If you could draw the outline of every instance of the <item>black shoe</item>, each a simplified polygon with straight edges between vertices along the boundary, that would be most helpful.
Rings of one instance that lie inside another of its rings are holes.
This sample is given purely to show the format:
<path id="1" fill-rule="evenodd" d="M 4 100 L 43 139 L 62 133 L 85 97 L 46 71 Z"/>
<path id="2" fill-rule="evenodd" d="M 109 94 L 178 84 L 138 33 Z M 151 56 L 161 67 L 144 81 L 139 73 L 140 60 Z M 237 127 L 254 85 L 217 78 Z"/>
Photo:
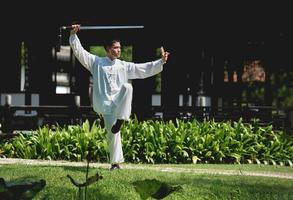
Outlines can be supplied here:
<path id="1" fill-rule="evenodd" d="M 125 120 L 118 119 L 114 125 L 112 126 L 111 131 L 114 135 L 115 134 L 119 132 L 122 125 L 124 121 Z"/>
<path id="2" fill-rule="evenodd" d="M 117 170 L 121 169 L 119 165 L 120 164 L 112 164 L 110 170 Z"/>

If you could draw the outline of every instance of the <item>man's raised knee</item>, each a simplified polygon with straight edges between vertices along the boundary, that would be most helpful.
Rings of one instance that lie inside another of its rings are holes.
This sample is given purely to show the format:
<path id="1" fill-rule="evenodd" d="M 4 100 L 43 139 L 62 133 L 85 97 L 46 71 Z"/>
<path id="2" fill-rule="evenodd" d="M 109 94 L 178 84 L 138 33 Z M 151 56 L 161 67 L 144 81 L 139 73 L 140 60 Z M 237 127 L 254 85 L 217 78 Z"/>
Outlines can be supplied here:
<path id="1" fill-rule="evenodd" d="M 127 91 L 132 92 L 133 90 L 133 88 L 131 84 L 129 83 L 124 83 L 123 86 Z"/>

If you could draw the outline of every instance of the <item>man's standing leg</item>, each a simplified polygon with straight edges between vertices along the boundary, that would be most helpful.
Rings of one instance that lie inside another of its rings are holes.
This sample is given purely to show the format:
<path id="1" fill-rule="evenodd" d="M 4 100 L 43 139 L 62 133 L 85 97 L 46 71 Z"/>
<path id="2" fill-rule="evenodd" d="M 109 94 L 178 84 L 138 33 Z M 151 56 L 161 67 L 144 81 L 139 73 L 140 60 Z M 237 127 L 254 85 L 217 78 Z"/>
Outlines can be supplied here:
<path id="1" fill-rule="evenodd" d="M 129 119 L 131 112 L 131 108 L 132 94 L 133 90 L 131 84 L 125 83 L 122 87 L 120 92 L 118 96 L 115 98 L 114 102 L 115 106 L 113 108 L 113 114 L 108 115 L 104 115 L 104 119 L 105 127 L 107 131 L 107 138 L 110 154 L 110 162 L 112 165 L 112 167 L 119 163 L 124 162 L 121 139 L 120 130 L 121 125 L 124 120 L 129 120 Z"/>
<path id="2" fill-rule="evenodd" d="M 110 155 L 110 162 L 112 166 L 112 167 L 120 163 L 124 162 L 121 139 L 120 130 L 118 133 L 114 134 L 112 133 L 111 129 L 113 125 L 116 122 L 117 118 L 113 115 L 104 115 L 104 121 L 105 127 L 107 131 L 107 139 Z"/>

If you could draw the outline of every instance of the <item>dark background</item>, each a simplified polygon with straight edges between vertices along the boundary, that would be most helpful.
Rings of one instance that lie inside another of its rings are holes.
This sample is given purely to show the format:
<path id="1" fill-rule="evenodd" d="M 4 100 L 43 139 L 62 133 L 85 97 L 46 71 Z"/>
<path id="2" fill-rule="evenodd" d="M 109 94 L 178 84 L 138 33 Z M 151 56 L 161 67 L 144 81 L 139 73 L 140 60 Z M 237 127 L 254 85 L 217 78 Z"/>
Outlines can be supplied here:
<path id="1" fill-rule="evenodd" d="M 172 54 L 162 73 L 162 100 L 165 107 L 177 105 L 178 101 L 178 94 L 185 92 L 187 87 L 194 96 L 198 92 L 201 74 L 204 73 L 205 91 L 216 99 L 222 96 L 237 95 L 234 90 L 226 90 L 222 82 L 224 61 L 228 59 L 231 66 L 239 66 L 234 69 L 241 71 L 240 66 L 244 59 L 265 59 L 267 71 L 291 70 L 292 62 L 292 18 L 289 5 L 281 3 L 230 2 L 204 3 L 185 1 L 94 1 L 89 2 L 83 1 L 50 1 L 40 2 L 20 2 L 10 3 L 3 7 L 5 11 L 1 15 L 2 20 L 1 43 L 0 92 L 19 92 L 19 48 L 22 41 L 27 42 L 30 52 L 30 87 L 28 92 L 41 93 L 40 104 L 47 105 L 66 104 L 74 101 L 55 96 L 51 75 L 55 64 L 52 58 L 52 49 L 58 42 L 59 27 L 77 22 L 83 25 L 144 25 L 145 29 L 134 31 L 103 31 L 99 32 L 91 31 L 82 31 L 79 35 L 85 47 L 101 41 L 103 37 L 107 37 L 117 34 L 125 44 L 129 43 L 135 46 L 134 61 L 139 62 L 144 62 L 157 59 L 153 49 L 163 46 Z M 146 80 L 138 80 L 134 82 L 134 111 L 138 113 L 148 113 L 151 100 L 149 96 L 153 93 L 154 79 L 150 78 Z M 89 103 L 87 91 L 88 82 L 84 81 L 90 75 L 80 67 L 75 73 L 79 82 L 76 87 L 76 93 L 82 96 L 81 102 L 85 105 Z M 64 32 L 62 40 L 63 44 L 67 43 L 68 33 Z M 210 71 L 214 72 L 215 82 L 210 84 Z M 271 104 L 270 94 L 264 104 Z M 210 64 L 212 57 L 215 65 Z M 268 84 L 267 90 L 271 89 Z"/>

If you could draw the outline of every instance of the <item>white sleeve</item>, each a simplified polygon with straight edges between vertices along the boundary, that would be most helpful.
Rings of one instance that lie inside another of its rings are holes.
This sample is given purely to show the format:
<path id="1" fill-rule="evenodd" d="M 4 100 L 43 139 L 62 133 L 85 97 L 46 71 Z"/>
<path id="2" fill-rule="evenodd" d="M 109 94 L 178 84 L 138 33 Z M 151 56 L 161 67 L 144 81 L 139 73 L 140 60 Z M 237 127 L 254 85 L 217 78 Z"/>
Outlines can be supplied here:
<path id="1" fill-rule="evenodd" d="M 76 34 L 71 34 L 69 38 L 69 43 L 72 49 L 74 54 L 79 61 L 85 68 L 91 72 L 92 72 L 92 66 L 97 56 L 94 55 L 85 50 L 82 46 L 79 39 Z"/>
<path id="2" fill-rule="evenodd" d="M 159 73 L 163 70 L 163 64 L 164 64 L 162 59 L 161 59 L 154 61 L 150 62 L 137 64 L 135 63 L 128 62 L 126 63 L 127 67 L 127 75 L 129 79 L 142 79 L 150 77 Z"/>

